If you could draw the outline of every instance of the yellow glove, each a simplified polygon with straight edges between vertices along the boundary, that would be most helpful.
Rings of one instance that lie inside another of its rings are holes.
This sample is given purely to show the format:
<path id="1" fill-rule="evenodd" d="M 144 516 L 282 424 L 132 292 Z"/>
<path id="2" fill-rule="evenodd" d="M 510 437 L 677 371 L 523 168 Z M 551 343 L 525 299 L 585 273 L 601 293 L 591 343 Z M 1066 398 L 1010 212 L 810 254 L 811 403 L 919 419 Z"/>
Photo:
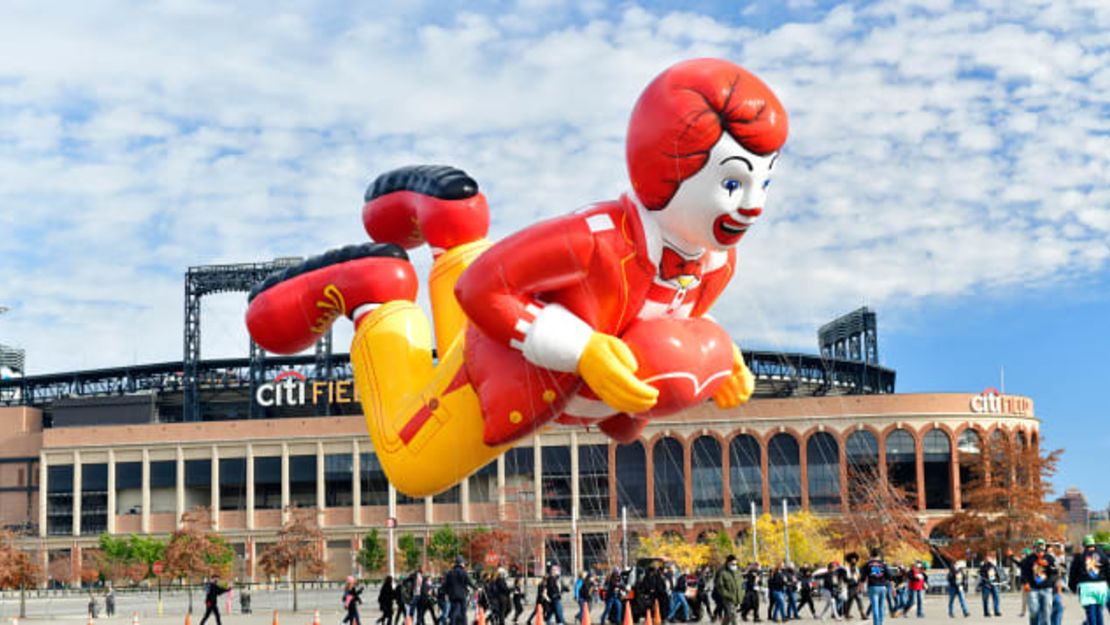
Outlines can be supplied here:
<path id="1" fill-rule="evenodd" d="M 578 373 L 587 385 L 601 400 L 614 409 L 630 414 L 642 413 L 654 406 L 658 397 L 658 390 L 634 376 L 638 364 L 630 348 L 618 337 L 593 331 L 579 359 L 577 367 Z"/>
<path id="2" fill-rule="evenodd" d="M 718 407 L 724 409 L 733 408 L 747 402 L 750 398 L 755 388 L 755 378 L 744 362 L 742 355 L 738 347 L 734 343 L 733 348 L 733 362 L 732 373 L 715 393 L 713 398 Z"/>

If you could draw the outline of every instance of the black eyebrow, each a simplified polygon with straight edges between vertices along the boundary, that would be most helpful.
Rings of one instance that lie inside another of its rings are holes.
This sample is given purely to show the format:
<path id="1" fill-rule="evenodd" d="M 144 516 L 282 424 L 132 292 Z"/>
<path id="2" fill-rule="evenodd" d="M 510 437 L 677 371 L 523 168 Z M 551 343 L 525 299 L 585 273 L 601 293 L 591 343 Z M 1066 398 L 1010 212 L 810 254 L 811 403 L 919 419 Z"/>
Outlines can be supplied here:
<path id="1" fill-rule="evenodd" d="M 742 156 L 733 156 L 725 158 L 721 161 L 720 165 L 724 165 L 726 163 L 731 160 L 738 160 L 742 162 L 748 166 L 749 172 L 753 171 L 753 166 L 749 160 Z"/>

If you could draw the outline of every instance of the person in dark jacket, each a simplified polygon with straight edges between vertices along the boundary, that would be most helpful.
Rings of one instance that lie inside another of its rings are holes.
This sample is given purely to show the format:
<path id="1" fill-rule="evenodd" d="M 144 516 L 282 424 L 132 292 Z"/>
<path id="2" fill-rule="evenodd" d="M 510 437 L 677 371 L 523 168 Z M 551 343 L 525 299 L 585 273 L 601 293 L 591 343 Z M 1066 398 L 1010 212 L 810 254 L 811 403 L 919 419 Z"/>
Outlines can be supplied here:
<path id="1" fill-rule="evenodd" d="M 523 577 L 517 574 L 514 578 L 513 585 L 511 591 L 511 599 L 513 610 L 513 623 L 515 625 L 519 622 L 519 618 L 523 611 L 524 607 L 524 592 Z"/>
<path id="2" fill-rule="evenodd" d="M 967 607 L 964 592 L 964 586 L 966 582 L 966 572 L 957 562 L 952 561 L 948 563 L 947 585 L 948 601 L 948 612 L 949 618 L 954 618 L 954 602 L 958 598 L 964 617 L 968 617 L 970 613 Z"/>
<path id="3" fill-rule="evenodd" d="M 714 579 L 714 587 L 719 597 L 722 613 L 723 625 L 735 625 L 736 610 L 741 600 L 741 589 L 738 574 L 738 565 L 735 555 L 729 555 L 724 565 L 718 571 Z"/>
<path id="4" fill-rule="evenodd" d="M 859 555 L 853 552 L 846 554 L 844 570 L 845 578 L 846 600 L 842 606 L 842 614 L 845 619 L 850 619 L 853 604 L 857 607 L 860 615 L 864 615 L 865 611 L 860 594 L 861 580 L 861 572 L 858 567 Z"/>
<path id="5" fill-rule="evenodd" d="M 464 567 L 464 559 L 457 555 L 454 567 L 446 575 L 444 581 L 445 593 L 449 601 L 449 607 L 450 613 L 448 617 L 448 625 L 467 625 L 467 601 L 473 585 Z"/>
<path id="6" fill-rule="evenodd" d="M 799 601 L 798 601 L 796 618 L 800 618 L 801 611 L 808 605 L 811 612 L 811 617 L 816 618 L 816 610 L 814 602 L 814 595 L 813 576 L 812 569 L 807 566 L 803 566 L 798 570 Z"/>
<path id="7" fill-rule="evenodd" d="M 758 562 L 754 562 L 749 564 L 743 576 L 742 589 L 743 591 L 742 600 L 740 604 L 740 619 L 746 622 L 748 613 L 752 614 L 754 622 L 761 622 L 759 614 L 759 605 L 760 601 L 759 586 L 762 573 Z"/>
<path id="8" fill-rule="evenodd" d="M 781 563 L 773 568 L 768 576 L 768 589 L 769 593 L 768 620 L 772 622 L 785 622 L 788 617 L 785 599 L 787 580 L 784 563 Z"/>
<path id="9" fill-rule="evenodd" d="M 395 600 L 394 593 L 394 581 L 392 576 L 387 576 L 380 587 L 377 599 L 380 615 L 376 622 L 377 625 L 391 625 L 393 618 L 393 608 Z"/>
<path id="10" fill-rule="evenodd" d="M 223 594 L 228 592 L 229 588 L 220 586 L 218 574 L 214 574 L 206 586 L 205 605 L 206 611 L 199 625 L 204 625 L 210 616 L 215 616 L 216 625 L 222 625 L 221 617 L 218 608 L 218 597 Z"/>
<path id="11" fill-rule="evenodd" d="M 616 625 L 621 625 L 622 621 L 624 605 L 623 601 L 625 593 L 624 588 L 624 581 L 619 568 L 614 568 L 606 581 L 604 589 L 605 595 L 605 605 L 601 617 L 601 621 L 602 625 L 608 622 L 614 623 Z"/>
<path id="12" fill-rule="evenodd" d="M 986 558 L 979 568 L 979 576 L 978 587 L 982 595 L 984 617 L 991 617 L 990 601 L 993 597 L 993 614 L 996 618 L 1001 616 L 999 604 L 999 589 L 1000 579 L 999 570 L 991 558 Z"/>
<path id="13" fill-rule="evenodd" d="M 552 619 L 560 625 L 566 625 L 561 598 L 563 590 L 561 585 L 560 574 L 560 567 L 556 563 L 551 563 L 548 568 L 548 574 L 544 577 L 545 594 L 550 610 L 547 621 Z"/>
<path id="14" fill-rule="evenodd" d="M 686 622 L 690 620 L 690 607 L 686 597 L 687 587 L 687 583 L 686 576 L 683 572 L 676 569 L 672 574 L 673 580 L 671 584 L 671 597 L 669 603 L 669 608 L 666 620 L 673 622 L 681 608 L 682 614 L 681 622 Z"/>
<path id="15" fill-rule="evenodd" d="M 1110 560 L 1105 552 L 1096 544 L 1093 536 L 1088 535 L 1083 538 L 1083 549 L 1073 557 L 1068 576 L 1068 588 L 1076 595 L 1085 612 L 1087 625 L 1104 625 L 1102 606 L 1106 604 L 1108 592 L 1108 581 L 1110 581 Z"/>
<path id="16" fill-rule="evenodd" d="M 346 583 L 342 600 L 346 615 L 341 623 L 353 625 L 362 625 L 358 607 L 361 602 L 361 594 L 363 589 L 357 585 L 357 580 L 352 576 L 347 576 Z"/>
<path id="17" fill-rule="evenodd" d="M 1022 560 L 1020 566 L 1022 583 L 1028 587 L 1028 599 L 1029 617 L 1031 625 L 1048 625 L 1057 575 L 1056 561 L 1053 555 L 1047 552 L 1046 543 L 1043 539 L 1036 539 L 1033 551 Z"/>

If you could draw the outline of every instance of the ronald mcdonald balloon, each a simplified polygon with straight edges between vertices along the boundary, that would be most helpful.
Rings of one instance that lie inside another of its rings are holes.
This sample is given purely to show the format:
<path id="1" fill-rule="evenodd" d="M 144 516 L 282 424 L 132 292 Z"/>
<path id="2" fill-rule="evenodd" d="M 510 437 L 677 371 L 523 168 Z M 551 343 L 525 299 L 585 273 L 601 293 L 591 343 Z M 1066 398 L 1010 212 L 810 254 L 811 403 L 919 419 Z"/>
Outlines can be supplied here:
<path id="1" fill-rule="evenodd" d="M 705 315 L 736 272 L 736 245 L 761 215 L 778 155 L 787 135 L 787 114 L 774 93 L 757 77 L 728 61 L 698 58 L 672 65 L 648 85 L 633 109 L 625 147 L 631 189 L 618 198 L 531 226 L 495 243 L 488 242 L 489 208 L 476 182 L 460 170 L 443 166 L 406 167 L 379 176 L 367 190 L 361 219 L 374 242 L 336 250 L 270 277 L 252 291 L 246 319 L 251 336 L 268 351 L 291 354 L 309 347 L 341 315 L 356 324 L 350 359 L 373 446 L 394 487 L 411 496 L 427 496 L 447 489 L 500 455 L 512 442 L 547 427 L 595 427 L 619 442 L 635 440 L 649 421 L 711 399 L 724 409 L 746 402 L 755 387 L 753 377 L 727 333 Z M 428 280 L 432 320 L 414 303 L 419 282 L 405 250 L 427 244 L 435 259 Z"/>

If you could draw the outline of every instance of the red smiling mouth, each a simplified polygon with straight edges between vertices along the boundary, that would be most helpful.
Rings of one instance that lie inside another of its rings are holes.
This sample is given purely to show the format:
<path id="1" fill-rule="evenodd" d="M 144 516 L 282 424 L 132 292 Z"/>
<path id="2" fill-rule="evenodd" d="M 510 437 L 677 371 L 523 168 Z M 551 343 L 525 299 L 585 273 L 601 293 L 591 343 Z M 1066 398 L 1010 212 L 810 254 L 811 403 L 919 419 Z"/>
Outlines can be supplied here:
<path id="1" fill-rule="evenodd" d="M 747 231 L 749 224 L 739 222 L 726 215 L 722 215 L 714 221 L 713 230 L 717 242 L 723 246 L 729 246 L 733 245 L 739 241 Z"/>

